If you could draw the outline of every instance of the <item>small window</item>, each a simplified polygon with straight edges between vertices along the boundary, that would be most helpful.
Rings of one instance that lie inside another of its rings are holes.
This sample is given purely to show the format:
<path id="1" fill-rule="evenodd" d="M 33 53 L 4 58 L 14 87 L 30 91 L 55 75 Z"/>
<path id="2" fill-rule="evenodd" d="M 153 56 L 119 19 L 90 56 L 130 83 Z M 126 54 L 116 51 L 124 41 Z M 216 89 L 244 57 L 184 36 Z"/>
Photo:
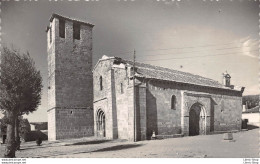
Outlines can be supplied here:
<path id="1" fill-rule="evenodd" d="M 123 83 L 120 84 L 121 89 L 119 90 L 121 90 L 121 94 L 125 93 L 124 92 L 123 87 Z"/>
<path id="2" fill-rule="evenodd" d="M 171 109 L 176 110 L 176 96 L 174 94 L 171 98 Z"/>
<path id="3" fill-rule="evenodd" d="M 50 44 L 52 41 L 52 27 L 49 28 L 50 36 L 49 34 L 50 38 Z"/>
<path id="4" fill-rule="evenodd" d="M 103 90 L 102 77 L 101 75 L 99 79 L 100 85 L 100 90 Z"/>
<path id="5" fill-rule="evenodd" d="M 59 35 L 61 38 L 65 38 L 65 20 L 61 19 L 59 19 Z"/>
<path id="6" fill-rule="evenodd" d="M 81 40 L 80 39 L 80 24 L 76 23 L 73 23 L 73 39 Z"/>

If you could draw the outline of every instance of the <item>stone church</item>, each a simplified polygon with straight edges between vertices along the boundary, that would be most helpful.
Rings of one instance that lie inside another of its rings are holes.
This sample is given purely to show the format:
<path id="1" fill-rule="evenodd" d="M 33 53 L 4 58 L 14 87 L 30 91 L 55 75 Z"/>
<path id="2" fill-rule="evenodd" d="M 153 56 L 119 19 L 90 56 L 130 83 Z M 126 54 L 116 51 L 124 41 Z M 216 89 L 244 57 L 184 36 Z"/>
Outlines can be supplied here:
<path id="1" fill-rule="evenodd" d="M 69 138 L 85 137 L 94 135 L 111 139 L 127 139 L 131 141 L 136 141 L 150 139 L 154 132 L 157 136 L 168 137 L 203 135 L 235 130 L 241 130 L 242 100 L 243 87 L 231 85 L 230 81 L 231 77 L 227 72 L 223 74 L 223 81 L 222 83 L 206 78 L 188 73 L 165 68 L 142 63 L 129 61 L 116 57 L 103 56 L 92 69 L 92 29 L 95 25 L 81 21 L 65 17 L 57 14 L 53 14 L 50 19 L 50 25 L 47 27 L 48 57 L 48 134 L 49 140 L 55 140 Z"/>

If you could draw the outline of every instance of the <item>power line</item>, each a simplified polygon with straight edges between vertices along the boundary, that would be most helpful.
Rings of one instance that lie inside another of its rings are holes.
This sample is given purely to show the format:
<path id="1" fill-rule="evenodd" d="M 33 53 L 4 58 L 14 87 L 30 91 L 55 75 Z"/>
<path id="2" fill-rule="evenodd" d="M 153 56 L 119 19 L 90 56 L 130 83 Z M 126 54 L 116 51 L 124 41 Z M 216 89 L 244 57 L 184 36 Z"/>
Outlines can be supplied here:
<path id="1" fill-rule="evenodd" d="M 169 55 L 174 55 L 172 53 L 170 54 L 162 54 L 148 55 L 143 55 L 139 57 L 151 56 L 155 56 L 162 55 L 160 56 Z M 191 53 L 205 51 L 203 50 L 200 50 L 196 51 L 183 52 L 180 54 L 184 54 Z M 233 47 L 229 48 L 217 49 L 213 49 L 216 50 L 222 50 L 229 49 L 242 48 L 240 47 Z M 243 46 L 246 47 L 251 47 L 249 46 Z"/>
<path id="2" fill-rule="evenodd" d="M 124 51 L 126 52 L 115 54 L 110 53 L 112 54 L 97 54 L 101 56 L 104 55 L 108 55 L 115 56 L 124 54 L 133 53 L 133 51 Z M 155 56 L 162 55 L 160 56 L 169 55 L 174 55 L 172 53 L 170 54 L 162 54 L 148 55 L 143 55 L 138 57 L 151 56 Z M 184 54 L 191 53 L 205 51 L 203 50 L 200 50 L 196 51 L 183 52 L 180 54 Z M 240 47 L 232 47 L 230 48 L 216 49 L 213 50 L 222 50 L 229 49 L 242 48 Z M 96 55 L 94 56 L 93 57 L 93 58 L 97 58 L 100 57 Z M 243 46 L 246 47 L 251 47 L 249 46 Z"/>
<path id="3" fill-rule="evenodd" d="M 142 49 L 136 50 L 140 52 L 147 51 L 154 51 L 163 50 L 178 49 L 194 48 L 202 47 L 206 47 L 219 46 L 217 45 L 222 46 L 233 44 L 235 43 L 237 42 L 231 42 L 230 43 L 218 44 L 211 44 L 203 45 L 195 46 L 181 47 L 168 48 L 162 49 L 155 49 L 151 50 L 147 49 Z M 237 43 L 244 43 L 242 42 L 238 42 Z"/>
<path id="4" fill-rule="evenodd" d="M 113 54 L 113 56 L 117 55 L 126 54 L 133 53 L 133 51 L 125 51 L 121 52 L 111 53 L 108 51 L 108 54 Z M 106 55 L 105 53 L 104 55 Z"/>
<path id="5" fill-rule="evenodd" d="M 164 60 L 179 59 L 185 59 L 190 58 L 205 57 L 218 56 L 225 55 L 229 55 L 238 54 L 246 52 L 250 52 L 259 51 L 257 50 L 251 50 L 253 51 L 248 51 L 233 53 L 226 53 L 222 54 L 208 55 L 203 55 L 197 56 L 187 57 L 173 58 L 162 59 L 148 60 L 142 60 L 145 61 L 157 61 Z"/>
<path id="6" fill-rule="evenodd" d="M 202 47 L 206 47 L 219 46 L 224 46 L 236 43 L 244 43 L 241 41 L 239 42 L 232 42 L 220 44 L 211 44 L 201 45 L 195 46 L 179 47 L 166 48 L 152 49 L 143 49 L 135 50 L 139 52 L 150 51 L 157 51 L 164 50 L 179 49 L 194 48 Z M 130 50 L 128 51 L 119 52 L 113 53 L 114 52 L 110 53 L 109 54 L 119 55 L 120 54 L 125 54 L 132 53 L 134 52 Z"/>
<path id="7" fill-rule="evenodd" d="M 115 53 L 113 53 L 99 54 L 98 54 L 92 57 L 94 58 L 98 58 L 100 55 L 102 57 L 104 55 L 115 56 L 125 54 L 133 53 L 133 51 L 125 51 L 125 52 L 113 54 Z M 98 55 L 98 56 L 97 57 L 97 55 Z"/>
<path id="8" fill-rule="evenodd" d="M 112 53 L 116 55 L 123 54 L 133 53 L 133 51 L 126 51 L 122 52 Z"/>
<path id="9" fill-rule="evenodd" d="M 111 57 L 113 56 L 120 57 L 116 55 L 120 55 L 121 54 L 114 55 L 116 54 L 111 55 L 113 54 L 96 54 L 91 57 L 94 59 L 101 59 L 103 55 L 106 55 Z M 125 56 L 123 57 L 130 60 L 130 57 L 129 56 Z M 132 52 L 133 54 L 133 51 Z"/>
<path id="10" fill-rule="evenodd" d="M 162 49 L 149 49 L 151 50 L 147 49 L 148 50 L 142 49 L 144 50 L 140 49 L 138 50 L 139 52 L 152 51 L 166 50 L 181 49 L 191 48 L 204 47 L 220 46 L 231 45 L 229 44 L 240 43 L 244 43 L 242 42 L 229 42 L 231 43 L 217 44 L 210 44 L 197 46 L 181 47 L 168 48 Z M 133 53 L 133 51 L 125 51 L 121 52 L 114 53 L 104 54 L 106 55 L 115 56 L 125 54 Z M 213 49 L 216 50 L 221 50 L 230 49 L 241 48 L 242 46 L 240 47 L 235 47 L 223 48 Z M 144 56 L 150 56 L 167 55 L 174 55 L 172 54 L 157 54 L 155 55 L 141 55 Z M 205 51 L 203 50 L 198 50 L 200 51 L 195 51 L 183 52 L 182 54 L 197 52 Z M 251 47 L 249 46 L 243 46 L 246 47 Z M 94 59 L 96 57 L 95 55 Z"/>
<path id="11" fill-rule="evenodd" d="M 232 49 L 235 47 L 230 47 L 228 48 L 216 49 L 217 50 Z M 236 48 L 249 47 L 250 47 L 249 44 L 248 46 L 244 46 L 236 47 Z"/>

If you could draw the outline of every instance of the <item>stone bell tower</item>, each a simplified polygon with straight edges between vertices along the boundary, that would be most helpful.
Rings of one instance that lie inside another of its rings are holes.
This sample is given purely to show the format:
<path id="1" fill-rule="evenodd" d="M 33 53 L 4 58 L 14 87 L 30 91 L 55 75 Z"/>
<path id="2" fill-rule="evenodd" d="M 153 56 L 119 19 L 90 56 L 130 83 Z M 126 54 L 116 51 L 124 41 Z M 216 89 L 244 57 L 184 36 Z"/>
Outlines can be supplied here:
<path id="1" fill-rule="evenodd" d="M 223 75 L 223 85 L 227 86 L 225 87 L 230 87 L 231 86 L 230 81 L 231 77 L 227 72 L 227 71 L 221 75 Z"/>
<path id="2" fill-rule="evenodd" d="M 93 87 L 92 64 L 92 29 L 95 25 L 66 17 L 53 13 L 50 19 L 50 25 L 46 28 L 47 38 L 48 66 L 48 136 L 49 140 L 53 140 L 84 137 L 93 135 L 93 127 L 94 123 L 93 114 Z"/>

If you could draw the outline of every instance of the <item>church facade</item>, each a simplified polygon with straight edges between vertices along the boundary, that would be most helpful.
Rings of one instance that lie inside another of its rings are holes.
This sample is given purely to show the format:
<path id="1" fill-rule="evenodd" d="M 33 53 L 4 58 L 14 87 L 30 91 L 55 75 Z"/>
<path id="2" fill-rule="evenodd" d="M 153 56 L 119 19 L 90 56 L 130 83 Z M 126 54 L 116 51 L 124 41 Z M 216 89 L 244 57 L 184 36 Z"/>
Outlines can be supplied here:
<path id="1" fill-rule="evenodd" d="M 135 63 L 116 57 L 103 56 L 92 69 L 92 30 L 95 25 L 56 14 L 53 14 L 50 19 L 50 24 L 47 28 L 48 76 L 48 136 L 49 140 L 56 140 L 70 138 L 75 138 L 92 136 L 103 137 L 110 139 L 127 139 L 131 141 L 136 141 L 150 139 L 153 133 L 159 136 L 170 137 L 194 135 L 204 135 L 208 134 L 241 129 L 242 101 L 242 95 L 244 88 L 230 85 L 230 74 L 223 74 L 223 84 L 216 81 L 196 75 L 137 62 Z"/>
<path id="2" fill-rule="evenodd" d="M 94 127 L 95 135 L 113 139 L 118 138 L 136 141 L 150 139 L 153 133 L 162 137 L 172 137 L 183 136 L 204 135 L 226 131 L 241 130 L 242 99 L 243 87 L 237 87 L 230 84 L 230 75 L 226 73 L 223 74 L 223 84 L 210 79 L 188 73 L 136 62 L 134 67 L 133 61 L 129 61 L 116 57 L 110 57 L 104 56 L 98 62 L 93 70 L 94 92 Z"/>

